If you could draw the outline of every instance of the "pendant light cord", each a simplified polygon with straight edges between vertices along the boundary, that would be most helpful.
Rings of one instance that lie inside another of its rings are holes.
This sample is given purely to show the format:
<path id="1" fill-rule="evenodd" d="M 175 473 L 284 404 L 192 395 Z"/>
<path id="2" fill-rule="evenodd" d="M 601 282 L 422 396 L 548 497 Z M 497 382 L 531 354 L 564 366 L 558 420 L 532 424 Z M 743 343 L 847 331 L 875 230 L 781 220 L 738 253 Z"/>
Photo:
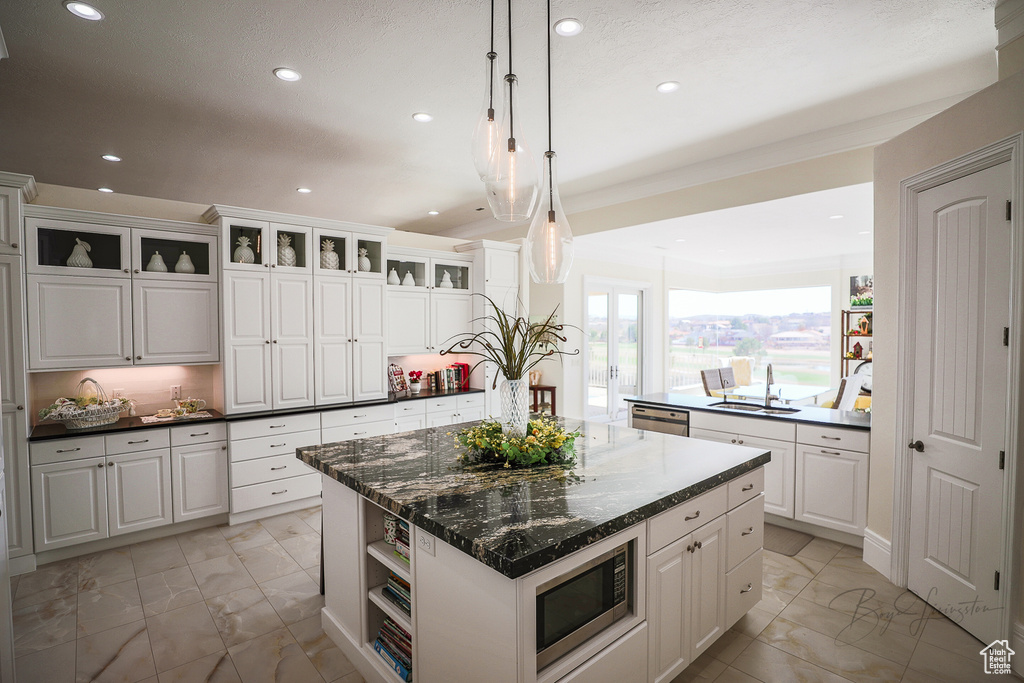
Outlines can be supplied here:
<path id="1" fill-rule="evenodd" d="M 554 222 L 553 189 L 553 162 L 552 129 L 551 83 L 551 13 L 550 9 L 551 1 L 547 0 L 547 16 L 546 20 L 547 42 L 547 84 L 548 106 L 548 151 L 545 156 L 548 167 L 549 193 L 549 206 L 548 215 L 549 221 Z"/>
<path id="2" fill-rule="evenodd" d="M 514 124 L 514 109 L 512 105 L 512 85 L 514 73 L 512 63 L 512 0 L 508 0 L 508 61 L 509 67 L 506 79 L 510 92 L 508 100 L 509 104 L 509 151 L 514 153 L 515 149 Z"/>
<path id="3" fill-rule="evenodd" d="M 491 0 L 490 46 L 487 56 L 491 64 L 488 77 L 489 83 L 488 118 L 490 121 L 494 121 L 493 90 L 494 62 L 497 56 L 494 50 L 494 37 L 495 33 L 494 29 L 495 15 L 495 0 Z"/>
<path id="4" fill-rule="evenodd" d="M 548 151 L 552 152 L 552 125 L 551 114 L 552 110 L 551 105 L 551 20 L 551 0 L 547 0 L 547 22 L 546 26 L 547 32 L 547 85 L 548 107 Z"/>

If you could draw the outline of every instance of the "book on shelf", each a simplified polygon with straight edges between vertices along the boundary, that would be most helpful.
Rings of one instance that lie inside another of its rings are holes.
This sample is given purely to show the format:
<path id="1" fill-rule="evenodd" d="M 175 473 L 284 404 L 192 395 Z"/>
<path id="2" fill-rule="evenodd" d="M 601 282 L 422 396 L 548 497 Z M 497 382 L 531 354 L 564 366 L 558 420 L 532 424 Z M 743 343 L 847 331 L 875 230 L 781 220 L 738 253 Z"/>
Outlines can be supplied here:
<path id="1" fill-rule="evenodd" d="M 399 607 L 402 612 L 411 617 L 411 603 L 404 598 L 393 588 L 389 585 L 385 585 L 382 590 L 382 595 L 393 604 L 398 607 Z"/>
<path id="2" fill-rule="evenodd" d="M 381 657 L 384 662 L 403 680 L 407 682 L 412 681 L 412 672 L 396 659 L 382 643 L 379 637 L 374 643 L 374 649 Z"/>

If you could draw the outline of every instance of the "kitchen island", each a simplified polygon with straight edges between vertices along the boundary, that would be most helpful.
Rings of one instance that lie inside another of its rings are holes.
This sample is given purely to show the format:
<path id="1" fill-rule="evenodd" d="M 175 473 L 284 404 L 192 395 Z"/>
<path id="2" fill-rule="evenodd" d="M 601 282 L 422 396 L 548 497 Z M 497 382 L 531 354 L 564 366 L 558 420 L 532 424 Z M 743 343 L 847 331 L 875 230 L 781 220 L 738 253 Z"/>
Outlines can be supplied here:
<path id="1" fill-rule="evenodd" d="M 702 442 L 608 425 L 564 420 L 567 429 L 580 428 L 577 463 L 571 468 L 547 467 L 524 470 L 460 463 L 452 428 L 437 428 L 298 449 L 300 459 L 323 473 L 324 554 L 326 593 L 324 628 L 368 681 L 399 681 L 372 647 L 386 616 L 411 634 L 413 675 L 419 682 L 475 680 L 522 682 L 568 680 L 638 680 L 669 681 L 760 599 L 763 526 L 762 467 L 771 457 L 765 450 Z M 622 545 L 628 545 L 631 571 L 629 613 L 548 665 L 537 666 L 537 588 Z M 412 553 L 406 565 L 385 541 L 385 510 L 408 522 Z M 411 585 L 411 614 L 407 614 L 381 596 L 391 572 Z"/>

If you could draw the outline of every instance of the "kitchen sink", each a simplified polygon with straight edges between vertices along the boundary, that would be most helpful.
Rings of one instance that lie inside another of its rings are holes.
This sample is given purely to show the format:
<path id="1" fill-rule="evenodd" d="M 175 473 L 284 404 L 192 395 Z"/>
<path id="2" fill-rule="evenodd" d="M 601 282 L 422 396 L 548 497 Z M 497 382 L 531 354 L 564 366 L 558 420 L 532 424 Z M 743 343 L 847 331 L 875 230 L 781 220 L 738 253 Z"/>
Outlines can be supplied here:
<path id="1" fill-rule="evenodd" d="M 800 408 L 771 407 L 773 408 L 761 408 L 762 412 L 769 414 L 790 414 L 794 413 L 799 412 Z"/>
<path id="2" fill-rule="evenodd" d="M 734 410 L 739 410 L 753 412 L 765 410 L 762 406 L 747 403 L 729 402 L 721 402 L 710 404 L 710 407 L 716 407 Z"/>

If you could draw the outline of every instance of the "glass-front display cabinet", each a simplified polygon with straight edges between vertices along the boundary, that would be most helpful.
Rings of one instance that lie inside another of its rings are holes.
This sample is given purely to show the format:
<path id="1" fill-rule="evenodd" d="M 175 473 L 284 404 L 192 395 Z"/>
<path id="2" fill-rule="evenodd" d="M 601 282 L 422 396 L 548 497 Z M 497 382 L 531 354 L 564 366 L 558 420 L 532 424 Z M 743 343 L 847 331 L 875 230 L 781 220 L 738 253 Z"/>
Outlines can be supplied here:
<path id="1" fill-rule="evenodd" d="M 445 259 L 433 258 L 431 264 L 431 279 L 430 286 L 433 291 L 460 293 L 468 293 L 471 287 L 470 272 L 470 262 L 453 259 Z"/>
<path id="2" fill-rule="evenodd" d="M 53 274 L 116 278 L 130 278 L 131 253 L 130 244 L 130 228 L 35 218 L 26 219 L 26 269 L 29 274 Z"/>
<path id="3" fill-rule="evenodd" d="M 384 242 L 382 238 L 369 235 L 353 234 L 352 247 L 356 252 L 352 255 L 353 274 L 362 277 L 381 278 L 385 276 L 384 269 L 386 258 Z"/>
<path id="4" fill-rule="evenodd" d="M 268 222 L 233 218 L 224 219 L 222 230 L 222 243 L 224 268 L 234 270 L 255 271 L 270 267 L 271 262 L 270 227 Z"/>
<path id="5" fill-rule="evenodd" d="M 396 250 L 389 250 L 387 261 L 387 281 L 389 286 L 425 289 L 430 285 L 430 279 L 429 258 L 406 253 Z"/>
<path id="6" fill-rule="evenodd" d="M 286 224 L 278 224 L 274 223 L 270 225 L 271 245 L 274 255 L 271 262 L 273 268 L 297 272 L 301 271 L 312 273 L 313 233 L 312 228 Z"/>
<path id="7" fill-rule="evenodd" d="M 217 240 L 215 236 L 140 229 L 132 229 L 132 274 L 135 279 L 145 279 L 183 280 L 205 282 L 217 282 Z"/>

